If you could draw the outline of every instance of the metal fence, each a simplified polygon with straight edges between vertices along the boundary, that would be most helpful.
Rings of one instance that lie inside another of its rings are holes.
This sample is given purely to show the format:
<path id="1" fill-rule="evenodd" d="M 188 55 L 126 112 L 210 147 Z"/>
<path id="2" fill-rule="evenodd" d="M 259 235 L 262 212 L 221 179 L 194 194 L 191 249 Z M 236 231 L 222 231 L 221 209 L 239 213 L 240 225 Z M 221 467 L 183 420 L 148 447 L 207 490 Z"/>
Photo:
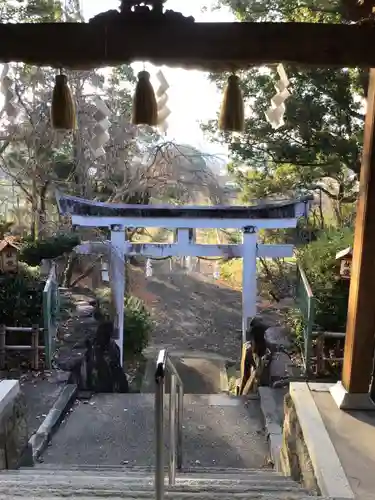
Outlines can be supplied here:
<path id="1" fill-rule="evenodd" d="M 303 318 L 303 335 L 304 339 L 303 354 L 303 359 L 305 372 L 308 373 L 311 371 L 312 355 L 312 350 L 313 332 L 315 317 L 316 300 L 313 294 L 312 290 L 305 273 L 301 266 L 297 265 L 296 296 L 296 302 Z"/>
<path id="2" fill-rule="evenodd" d="M 55 347 L 58 323 L 58 318 L 60 307 L 60 301 L 59 286 L 57 276 L 56 264 L 53 263 L 48 276 L 43 292 L 43 315 L 44 331 L 45 353 L 45 360 L 47 368 L 51 368 L 53 355 Z"/>

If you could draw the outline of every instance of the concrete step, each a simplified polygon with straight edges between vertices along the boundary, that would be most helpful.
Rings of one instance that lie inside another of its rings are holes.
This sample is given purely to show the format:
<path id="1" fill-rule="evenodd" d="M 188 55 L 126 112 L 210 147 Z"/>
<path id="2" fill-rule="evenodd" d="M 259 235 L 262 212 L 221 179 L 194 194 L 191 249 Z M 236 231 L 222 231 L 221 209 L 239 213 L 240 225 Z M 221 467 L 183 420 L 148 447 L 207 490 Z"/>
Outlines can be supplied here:
<path id="1" fill-rule="evenodd" d="M 29 477 L 27 481 L 22 481 L 21 478 L 14 476 L 8 478 L 1 476 L 0 492 L 13 488 L 19 490 L 31 490 L 40 491 L 44 489 L 48 491 L 79 491 L 94 492 L 101 491 L 113 494 L 116 492 L 151 491 L 155 490 L 153 479 L 139 479 L 136 481 L 130 481 L 123 479 L 106 478 L 102 477 L 96 480 L 91 477 L 84 478 L 75 476 L 68 478 L 67 476 L 63 477 Z M 241 483 L 229 482 L 223 485 L 221 482 L 208 484 L 207 481 L 197 482 L 182 482 L 176 481 L 175 486 L 165 486 L 168 491 L 192 493 L 197 493 L 201 492 L 210 493 L 218 492 L 232 494 L 236 493 L 241 494 L 255 492 L 269 493 L 274 492 L 296 492 L 308 494 L 308 492 L 300 488 L 299 485 L 287 482 L 284 484 L 280 481 L 275 483 L 271 481 L 267 482 Z"/>
<path id="2" fill-rule="evenodd" d="M 33 467 L 21 468 L 22 474 L 43 474 L 48 475 L 52 473 L 59 475 L 75 475 L 80 474 L 98 476 L 109 476 L 124 477 L 125 475 L 134 476 L 152 476 L 154 473 L 154 467 L 130 466 L 98 466 L 82 465 L 62 466 L 47 464 L 38 464 Z M 280 473 L 268 468 L 260 469 L 225 469 L 218 467 L 212 467 L 208 468 L 202 467 L 191 468 L 184 468 L 177 472 L 178 477 L 195 479 L 193 478 L 236 479 L 245 480 L 254 478 L 263 479 L 273 479 L 277 476 L 283 480 L 291 480 Z M 167 473 L 167 466 L 165 470 Z"/>
<path id="3" fill-rule="evenodd" d="M 220 394 L 229 390 L 225 358 L 199 357 L 193 356 L 187 351 L 184 353 L 168 352 L 181 378 L 184 385 L 184 390 L 186 394 Z M 155 393 L 155 357 L 154 355 L 148 359 L 142 383 L 141 393 Z M 167 372 L 165 392 L 170 393 L 170 376 Z"/>
<path id="4" fill-rule="evenodd" d="M 155 432 L 154 425 L 154 394 L 96 394 L 88 404 L 79 403 L 61 426 L 43 455 L 44 463 L 69 466 L 76 464 L 93 465 L 100 464 L 114 466 L 122 464 L 148 466 L 154 465 Z M 261 468 L 267 463 L 269 452 L 259 401 L 233 397 L 223 394 L 185 395 L 184 400 L 183 431 L 183 465 L 188 467 L 197 465 L 205 467 L 218 466 L 224 469 L 231 468 Z M 165 399 L 165 441 L 168 442 L 168 397 Z"/>
<path id="5" fill-rule="evenodd" d="M 142 499 L 155 499 L 154 475 L 150 467 L 123 467 L 89 466 L 81 465 L 53 467 L 41 464 L 32 468 L 23 468 L 17 471 L 4 471 L 0 473 L 0 500 L 15 498 L 32 500 L 38 498 L 55 500 L 68 498 L 93 499 Z M 205 468 L 194 467 L 178 473 L 175 486 L 165 485 L 165 496 L 174 500 L 288 500 L 306 500 L 311 499 L 307 491 L 291 479 L 271 470 L 261 469 L 236 469 L 228 470 L 217 467 Z"/>
<path id="6" fill-rule="evenodd" d="M 33 497 L 44 498 L 48 497 L 58 498 L 90 496 L 110 498 L 152 498 L 155 491 L 153 469 L 145 467 L 136 467 L 132 468 L 120 467 L 87 466 L 77 465 L 69 467 L 54 467 L 41 465 L 31 468 L 23 468 L 18 471 L 4 471 L 0 473 L 0 499 L 5 495 L 20 497 L 26 495 L 27 491 Z M 165 485 L 167 497 L 173 495 L 173 499 L 184 500 L 188 497 L 195 499 L 236 498 L 250 500 L 256 499 L 265 500 L 303 499 L 309 493 L 290 478 L 271 470 L 242 469 L 226 470 L 216 467 L 199 469 L 199 467 L 177 473 L 176 482 L 174 486 Z"/>
<path id="7" fill-rule="evenodd" d="M 65 485 L 73 485 L 80 488 L 100 488 L 104 487 L 107 489 L 115 488 L 122 489 L 126 487 L 139 489 L 153 487 L 154 483 L 154 479 L 153 475 L 142 475 L 134 473 L 130 474 L 106 474 L 104 473 L 93 475 L 89 473 L 74 471 L 62 473 L 62 471 L 52 471 L 48 474 L 39 474 L 36 469 L 33 474 L 26 474 L 22 471 L 18 473 L 8 474 L 10 473 L 0 474 L 0 479 L 2 484 L 31 485 L 47 485 L 51 487 L 57 487 Z M 176 479 L 176 489 L 197 489 L 212 490 L 219 488 L 222 490 L 229 488 L 233 491 L 237 490 L 244 491 L 252 489 L 277 490 L 293 491 L 300 488 L 298 484 L 286 477 L 278 476 L 273 477 L 272 474 L 258 476 L 254 473 L 248 477 L 239 477 L 235 475 L 229 478 L 215 477 L 203 477 L 196 475 L 179 474 Z"/>
<path id="8" fill-rule="evenodd" d="M 64 500 L 68 499 L 91 500 L 95 499 L 98 500 L 120 500 L 155 499 L 155 491 L 130 491 L 132 492 L 116 491 L 111 492 L 98 490 L 93 492 L 70 490 L 62 490 L 58 491 L 45 489 L 41 490 L 25 490 L 13 489 L 2 489 L 0 492 L 0 500 L 9 500 L 9 498 L 21 500 L 36 500 L 41 498 L 44 500 Z M 274 493 L 250 492 L 238 494 L 239 493 L 208 493 L 204 492 L 192 493 L 169 491 L 165 491 L 165 498 L 173 500 L 231 500 L 235 499 L 242 500 L 311 500 L 313 497 L 299 492 L 282 492 Z M 314 497 L 322 500 L 333 500 L 327 497 Z"/>

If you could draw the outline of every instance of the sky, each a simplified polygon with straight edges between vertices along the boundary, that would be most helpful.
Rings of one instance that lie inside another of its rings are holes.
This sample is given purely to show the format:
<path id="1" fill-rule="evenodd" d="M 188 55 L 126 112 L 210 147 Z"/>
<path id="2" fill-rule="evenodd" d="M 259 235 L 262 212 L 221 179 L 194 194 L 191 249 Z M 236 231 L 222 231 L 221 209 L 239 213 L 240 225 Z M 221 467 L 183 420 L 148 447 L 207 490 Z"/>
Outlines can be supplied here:
<path id="1" fill-rule="evenodd" d="M 169 125 L 168 132 L 168 137 L 176 142 L 193 145 L 204 152 L 217 155 L 225 161 L 227 157 L 227 148 L 217 143 L 209 143 L 204 137 L 199 125 L 199 121 L 206 121 L 210 119 L 215 119 L 220 108 L 221 102 L 221 94 L 213 83 L 209 82 L 207 74 L 199 71 L 164 67 L 160 67 L 171 88 L 167 91 L 169 97 L 168 104 L 171 113 L 167 120 Z M 223 22 L 234 21 L 234 17 L 227 8 L 213 11 L 209 8 L 203 13 L 203 6 L 210 6 L 212 0 L 167 0 L 165 7 L 189 15 L 193 15 L 196 21 L 213 22 Z M 118 8 L 120 0 L 81 0 L 81 6 L 86 20 L 100 12 L 114 8 Z M 155 78 L 158 68 L 148 63 L 145 68 L 151 73 L 151 79 Z M 143 68 L 143 61 L 132 65 L 136 71 Z"/>

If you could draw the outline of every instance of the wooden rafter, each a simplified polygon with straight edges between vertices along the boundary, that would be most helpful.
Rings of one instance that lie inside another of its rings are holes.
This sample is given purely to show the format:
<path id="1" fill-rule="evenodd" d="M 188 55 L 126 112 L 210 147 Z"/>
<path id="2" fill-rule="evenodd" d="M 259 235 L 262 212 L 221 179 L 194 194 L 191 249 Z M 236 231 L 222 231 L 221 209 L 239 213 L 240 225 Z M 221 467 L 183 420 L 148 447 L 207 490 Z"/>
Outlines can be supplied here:
<path id="1" fill-rule="evenodd" d="M 248 67 L 255 64 L 268 64 L 282 61 L 306 65 L 329 66 L 375 66 L 375 29 L 372 24 L 358 25 L 295 23 L 189 23 L 182 22 L 170 23 L 137 23 L 125 22 L 110 24 L 102 23 L 52 23 L 30 24 L 0 24 L 0 62 L 16 61 L 45 66 L 80 68 L 89 68 L 127 63 L 137 60 L 146 60 L 152 63 L 220 71 Z"/>

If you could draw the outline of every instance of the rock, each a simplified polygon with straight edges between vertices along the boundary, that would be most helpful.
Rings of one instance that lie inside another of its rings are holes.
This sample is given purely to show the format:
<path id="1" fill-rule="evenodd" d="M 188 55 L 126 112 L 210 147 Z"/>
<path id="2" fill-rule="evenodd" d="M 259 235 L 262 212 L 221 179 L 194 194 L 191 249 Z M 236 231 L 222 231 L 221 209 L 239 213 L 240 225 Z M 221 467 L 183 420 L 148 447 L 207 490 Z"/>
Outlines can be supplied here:
<path id="1" fill-rule="evenodd" d="M 123 368 L 120 362 L 120 351 L 116 343 L 112 338 L 113 332 L 113 323 L 109 321 L 104 321 L 99 324 L 93 343 L 88 343 L 87 360 L 87 384 L 90 389 L 95 392 L 110 393 L 114 392 L 119 393 L 125 393 L 129 392 L 129 387 L 127 378 Z"/>
<path id="2" fill-rule="evenodd" d="M 270 377 L 272 382 L 282 379 L 286 377 L 292 377 L 294 374 L 293 366 L 292 362 L 290 358 L 286 353 L 282 352 L 274 352 L 271 361 L 269 368 L 270 372 Z"/>
<path id="3" fill-rule="evenodd" d="M 95 310 L 93 306 L 88 304 L 89 303 L 84 303 L 80 304 L 77 304 L 76 308 L 76 312 L 77 316 L 81 317 L 85 317 L 92 316 Z"/>
<path id="4" fill-rule="evenodd" d="M 268 345 L 275 347 L 283 347 L 286 349 L 291 348 L 292 344 L 289 337 L 289 331 L 286 327 L 273 326 L 275 327 L 270 327 L 266 329 L 265 335 L 265 339 Z"/>

